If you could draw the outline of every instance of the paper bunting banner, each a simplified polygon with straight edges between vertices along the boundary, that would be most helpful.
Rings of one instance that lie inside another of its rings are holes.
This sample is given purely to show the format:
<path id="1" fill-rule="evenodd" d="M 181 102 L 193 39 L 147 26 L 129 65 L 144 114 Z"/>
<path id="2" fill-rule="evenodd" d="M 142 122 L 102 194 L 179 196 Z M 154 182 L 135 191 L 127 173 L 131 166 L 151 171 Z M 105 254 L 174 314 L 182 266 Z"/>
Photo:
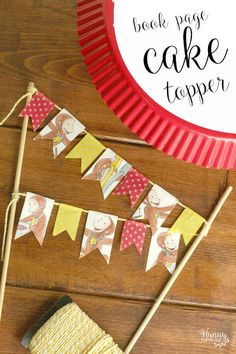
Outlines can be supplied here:
<path id="1" fill-rule="evenodd" d="M 188 208 L 186 208 L 175 222 L 170 229 L 171 232 L 178 232 L 183 235 L 183 237 L 185 245 L 187 245 L 196 234 L 197 230 L 198 231 L 205 221 L 205 219 L 201 216 L 192 210 Z"/>
<path id="2" fill-rule="evenodd" d="M 112 248 L 118 217 L 113 215 L 107 214 L 102 213 L 94 211 L 89 211 L 87 219 L 84 233 L 82 243 L 80 254 L 80 258 L 86 256 L 90 253 L 96 249 L 98 249 L 108 264 L 109 264 L 111 255 Z"/>
<path id="3" fill-rule="evenodd" d="M 127 220 L 126 219 L 124 226 L 122 234 L 120 247 L 120 251 L 122 251 L 129 247 L 130 245 L 134 245 L 136 248 L 140 256 L 142 255 L 142 254 L 144 243 L 145 236 L 147 225 L 138 222 Z"/>
<path id="4" fill-rule="evenodd" d="M 85 126 L 82 124 L 72 115 L 65 109 L 62 109 L 51 121 L 33 140 L 46 139 L 51 139 L 53 142 L 53 154 L 55 158 L 85 129 Z"/>
<path id="5" fill-rule="evenodd" d="M 40 92 L 38 90 L 28 104 L 21 112 L 19 115 L 20 117 L 29 116 L 32 118 L 33 131 L 36 131 L 44 120 L 53 109 L 55 107 L 55 103 L 50 100 L 50 99 Z"/>
<path id="6" fill-rule="evenodd" d="M 81 173 L 83 173 L 105 149 L 106 149 L 104 145 L 100 143 L 97 139 L 92 136 L 91 134 L 87 133 L 83 139 L 71 150 L 69 154 L 66 155 L 66 158 L 71 159 L 76 159 L 80 158 L 81 160 Z"/>
<path id="7" fill-rule="evenodd" d="M 155 233 L 158 229 L 164 222 L 167 217 L 170 213 L 175 207 L 177 203 L 177 199 L 165 190 L 159 186 L 155 184 L 149 192 L 144 200 L 137 209 L 133 215 L 132 218 L 136 220 L 149 220 L 150 225 L 153 233 Z"/>
<path id="8" fill-rule="evenodd" d="M 149 180 L 143 175 L 137 171 L 133 168 L 132 167 L 124 178 L 116 188 L 113 193 L 115 195 L 129 195 L 131 208 L 134 206 L 137 201 L 148 185 L 149 184 Z"/>
<path id="9" fill-rule="evenodd" d="M 15 239 L 17 239 L 33 231 L 33 233 L 41 246 L 42 246 L 46 232 L 47 227 L 48 223 L 54 204 L 54 200 L 47 198 L 43 196 L 27 192 L 24 204 L 19 221 L 16 232 Z"/>
<path id="10" fill-rule="evenodd" d="M 68 205 L 61 203 L 60 203 L 54 228 L 53 232 L 53 236 L 55 236 L 63 232 L 63 231 L 67 231 L 69 235 L 73 241 L 76 239 L 76 236 L 78 228 L 80 221 L 81 215 L 83 211 L 82 209 Z"/>
<path id="11" fill-rule="evenodd" d="M 173 273 L 176 267 L 176 264 L 179 246 L 180 237 L 180 233 L 171 233 L 168 228 L 159 227 L 161 228 L 154 234 L 152 236 L 148 257 L 146 271 L 150 270 L 152 268 L 159 263 L 163 263 L 169 272 Z"/>
<path id="12" fill-rule="evenodd" d="M 82 179 L 91 180 L 96 180 L 100 181 L 103 194 L 105 200 L 108 196 L 114 189 L 131 168 L 132 166 L 110 149 L 106 149 L 105 151 L 98 159 L 94 164 L 87 172 Z"/>

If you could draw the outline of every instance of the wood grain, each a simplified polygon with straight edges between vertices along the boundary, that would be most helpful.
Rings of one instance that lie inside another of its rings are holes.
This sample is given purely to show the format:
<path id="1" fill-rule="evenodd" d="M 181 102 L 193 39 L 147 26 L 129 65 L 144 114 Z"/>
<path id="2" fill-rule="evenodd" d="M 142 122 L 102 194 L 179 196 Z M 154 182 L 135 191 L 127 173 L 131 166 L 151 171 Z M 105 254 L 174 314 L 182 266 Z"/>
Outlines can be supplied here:
<path id="1" fill-rule="evenodd" d="M 234 313 L 214 310 L 210 310 L 206 313 L 204 309 L 190 307 L 167 305 L 162 305 L 145 333 L 137 344 L 133 351 L 134 354 L 145 354 L 149 353 L 162 354 L 187 354 L 192 353 L 196 354 L 209 353 L 235 353 L 236 344 L 235 339 L 236 330 L 235 326 Z M 28 353 L 19 343 L 24 334 L 62 294 L 57 292 L 8 287 L 5 307 L 4 326 L 0 324 L 0 342 L 2 346 L 2 354 Z M 152 304 L 148 302 L 131 301 L 93 296 L 72 294 L 71 297 L 80 307 L 84 311 L 102 328 L 113 337 L 116 342 L 124 350 L 133 332 Z M 224 332 L 228 337 L 230 342 L 224 347 L 220 348 L 216 348 L 212 342 L 204 342 L 199 332 L 203 329 L 212 332 Z"/>
<path id="2" fill-rule="evenodd" d="M 207 217 L 228 182 L 236 188 L 236 173 L 202 168 L 183 163 L 156 151 L 135 137 L 114 115 L 106 106 L 95 89 L 88 74 L 78 47 L 76 29 L 76 2 L 71 0 L 17 0 L 8 0 L 7 4 L 0 1 L 0 81 L 0 117 L 4 116 L 18 97 L 22 95 L 29 81 L 34 81 L 37 87 L 62 107 L 66 108 L 84 123 L 89 131 L 100 138 L 104 144 L 113 149 L 149 178 L 171 192 L 185 204 Z M 39 246 L 32 234 L 13 242 L 11 256 L 3 321 L 0 326 L 0 353 L 25 353 L 20 344 L 20 339 L 25 330 L 64 292 L 72 293 L 74 298 L 88 314 L 111 334 L 123 348 L 169 277 L 168 271 L 162 266 L 155 267 L 148 273 L 144 273 L 151 233 L 146 236 L 144 255 L 140 258 L 133 247 L 120 254 L 119 247 L 122 223 L 118 224 L 110 267 L 96 251 L 80 261 L 78 259 L 85 217 L 83 216 L 76 241 L 72 242 L 65 233 L 55 238 L 51 236 L 57 210 L 54 208 L 43 248 Z M 182 354 L 215 353 L 216 349 L 212 343 L 202 343 L 198 332 L 201 328 L 224 332 L 230 337 L 230 344 L 223 348 L 217 348 L 218 353 L 236 353 L 235 341 L 236 241 L 236 192 L 234 191 L 215 223 L 209 235 L 199 248 L 162 305 L 150 327 L 136 347 L 134 353 L 144 354 L 169 353 Z M 81 180 L 80 160 L 65 160 L 64 156 L 80 139 L 75 141 L 57 160 L 53 161 L 50 141 L 33 142 L 34 135 L 29 130 L 22 179 L 21 190 L 34 192 L 80 207 L 114 213 L 127 218 L 132 215 L 127 198 L 111 196 L 104 202 L 98 183 Z M 12 192 L 20 134 L 21 120 L 15 117 L 23 106 L 23 102 L 4 128 L 0 127 L 0 231 L 2 235 L 5 210 Z M 166 226 L 170 226 L 182 209 L 178 208 L 167 220 Z M 17 214 L 18 220 L 23 200 L 19 204 Z M 185 250 L 181 243 L 180 259 Z"/>
<path id="3" fill-rule="evenodd" d="M 41 90 L 59 105 L 64 107 L 81 119 L 88 129 L 92 129 L 94 134 L 125 138 L 138 140 L 114 115 L 101 99 L 90 79 L 78 46 L 78 39 L 76 31 L 76 2 L 70 0 L 64 1 L 43 1 L 21 0 L 17 2 L 10 0 L 7 7 L 0 3 L 0 16 L 2 20 L 0 24 L 1 39 L 0 44 L 0 62 L 1 66 L 0 77 L 2 84 L 0 90 L 1 97 L 6 97 L 6 85 L 11 94 L 11 100 L 5 100 L 0 106 L 0 116 L 5 116 L 13 102 L 25 91 L 28 81 L 33 81 L 38 89 Z M 19 126 L 19 121 L 12 118 L 7 123 L 11 126 Z"/>

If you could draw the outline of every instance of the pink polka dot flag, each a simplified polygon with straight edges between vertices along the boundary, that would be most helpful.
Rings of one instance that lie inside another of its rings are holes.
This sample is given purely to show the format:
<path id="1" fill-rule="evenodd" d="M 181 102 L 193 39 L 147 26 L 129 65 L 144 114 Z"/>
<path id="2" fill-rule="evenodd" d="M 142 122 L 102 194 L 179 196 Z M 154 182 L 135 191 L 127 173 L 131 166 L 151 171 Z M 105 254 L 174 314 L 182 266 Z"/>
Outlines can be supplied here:
<path id="1" fill-rule="evenodd" d="M 149 184 L 149 180 L 144 176 L 133 168 L 132 168 L 123 179 L 117 187 L 113 193 L 115 195 L 128 195 L 130 196 L 130 200 L 131 208 L 135 205 L 140 196 Z"/>
<path id="2" fill-rule="evenodd" d="M 135 245 L 136 248 L 140 256 L 142 255 L 146 230 L 147 226 L 146 224 L 134 221 L 126 220 L 124 226 L 122 234 L 120 247 L 120 251 L 122 251 L 129 247 L 131 245 Z"/>
<path id="3" fill-rule="evenodd" d="M 25 108 L 23 109 L 19 115 L 20 117 L 29 116 L 32 118 L 33 131 L 35 131 L 39 128 L 41 124 L 52 110 L 55 106 L 55 103 L 50 100 L 50 99 L 40 92 L 37 91 L 36 93 Z"/>

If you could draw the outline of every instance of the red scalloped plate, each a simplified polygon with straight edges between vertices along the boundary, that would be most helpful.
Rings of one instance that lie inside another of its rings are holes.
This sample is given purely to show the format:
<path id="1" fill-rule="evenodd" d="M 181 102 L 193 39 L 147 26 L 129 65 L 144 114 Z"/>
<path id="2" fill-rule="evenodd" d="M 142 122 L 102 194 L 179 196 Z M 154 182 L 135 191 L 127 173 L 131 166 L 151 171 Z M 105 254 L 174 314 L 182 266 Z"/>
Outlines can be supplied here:
<path id="1" fill-rule="evenodd" d="M 114 2 L 110 0 L 78 0 L 78 28 L 79 40 L 88 70 L 97 89 L 104 100 L 122 122 L 132 131 L 149 144 L 175 158 L 206 167 L 236 169 L 236 134 L 227 133 L 209 129 L 191 123 L 180 118 L 164 108 L 146 93 L 133 77 L 125 64 L 118 45 L 114 25 Z M 225 108 L 225 115 L 230 113 Z"/>

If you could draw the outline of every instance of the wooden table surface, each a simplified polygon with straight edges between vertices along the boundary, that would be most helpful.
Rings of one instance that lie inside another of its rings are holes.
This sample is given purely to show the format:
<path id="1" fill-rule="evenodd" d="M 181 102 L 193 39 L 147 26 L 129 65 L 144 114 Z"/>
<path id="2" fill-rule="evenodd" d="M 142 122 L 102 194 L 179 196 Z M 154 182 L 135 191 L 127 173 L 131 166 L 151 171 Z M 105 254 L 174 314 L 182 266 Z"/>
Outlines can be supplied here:
<path id="1" fill-rule="evenodd" d="M 76 25 L 76 0 L 9 0 L 0 2 L 0 98 L 0 117 L 4 116 L 18 97 L 24 93 L 29 81 L 34 81 L 37 87 L 56 102 L 60 106 L 64 106 L 81 120 L 90 132 L 101 139 L 104 144 L 120 154 L 145 175 L 171 192 L 185 204 L 207 217 L 227 184 L 236 185 L 236 172 L 201 168 L 178 161 L 155 150 L 136 138 L 114 115 L 104 103 L 95 89 L 88 74 L 77 44 Z M 150 233 L 146 238 L 143 258 L 139 257 L 133 247 L 120 254 L 119 249 L 121 223 L 117 230 L 110 266 L 106 265 L 99 253 L 95 252 L 79 261 L 79 251 L 85 218 L 83 218 L 76 241 L 72 242 L 65 233 L 55 238 L 51 237 L 56 211 L 55 207 L 43 247 L 39 247 L 32 234 L 13 242 L 12 247 L 2 321 L 0 325 L 0 353 L 28 353 L 19 343 L 23 334 L 62 294 L 68 293 L 92 319 L 112 335 L 121 348 L 125 348 L 135 330 L 170 276 L 162 264 L 148 272 L 144 272 L 150 238 Z M 133 351 L 138 354 L 175 353 L 179 354 L 216 353 L 236 353 L 236 285 L 236 189 L 214 224 L 210 233 L 193 256 Z M 34 135 L 30 127 L 28 134 L 21 185 L 21 191 L 32 191 L 83 208 L 115 213 L 122 217 L 130 217 L 132 213 L 128 206 L 128 198 L 111 196 L 104 202 L 97 182 L 81 181 L 80 160 L 64 160 L 65 153 L 54 161 L 51 155 L 51 141 L 37 143 L 32 140 Z M 3 232 L 5 210 L 12 192 L 21 126 L 21 121 L 16 114 L 0 129 L 0 224 L 1 236 Z M 211 341 L 202 341 L 201 330 L 217 333 L 225 333 L 229 339 L 228 345 L 216 348 Z M 19 217 L 22 202 L 18 205 L 16 221 Z M 171 225 L 173 217 L 167 220 L 166 225 Z M 181 255 L 185 251 L 181 243 Z"/>

